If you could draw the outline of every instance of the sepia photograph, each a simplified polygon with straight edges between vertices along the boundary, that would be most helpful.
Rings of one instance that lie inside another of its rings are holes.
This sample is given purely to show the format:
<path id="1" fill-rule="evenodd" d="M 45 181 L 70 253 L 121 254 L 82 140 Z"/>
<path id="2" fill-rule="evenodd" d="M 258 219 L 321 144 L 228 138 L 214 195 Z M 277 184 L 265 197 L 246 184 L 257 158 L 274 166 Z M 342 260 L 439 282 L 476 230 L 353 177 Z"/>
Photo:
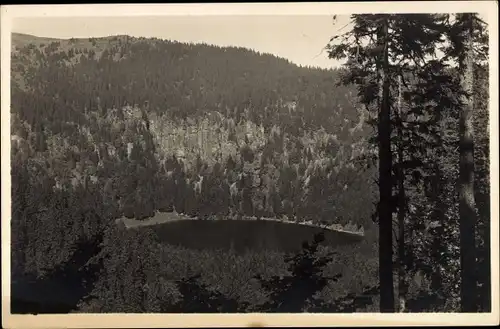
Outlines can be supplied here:
<path id="1" fill-rule="evenodd" d="M 499 324 L 498 273 L 498 3 L 491 1 L 435 3 L 419 2 L 314 3 L 2 6 L 2 312 L 6 328 L 158 326 L 248 326 L 377 325 L 396 325 L 429 323 L 462 325 L 469 324 Z"/>

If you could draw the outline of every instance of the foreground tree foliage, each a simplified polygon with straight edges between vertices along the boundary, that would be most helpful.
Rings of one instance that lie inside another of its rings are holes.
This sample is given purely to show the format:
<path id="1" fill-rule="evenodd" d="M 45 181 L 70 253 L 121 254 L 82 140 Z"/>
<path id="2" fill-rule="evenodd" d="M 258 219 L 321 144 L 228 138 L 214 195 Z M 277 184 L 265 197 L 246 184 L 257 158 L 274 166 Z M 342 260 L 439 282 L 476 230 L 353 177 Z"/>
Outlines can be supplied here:
<path id="1" fill-rule="evenodd" d="M 303 252 L 293 256 L 288 259 L 290 275 L 285 277 L 274 277 L 269 280 L 263 280 L 262 284 L 264 288 L 270 291 L 270 301 L 264 305 L 264 310 L 272 312 L 283 313 L 294 313 L 301 312 L 313 303 L 313 298 L 316 293 L 321 291 L 328 283 L 329 280 L 337 281 L 340 275 L 336 275 L 330 278 L 323 276 L 322 269 L 331 259 L 330 255 L 322 255 L 317 257 L 316 253 L 320 242 L 325 238 L 321 235 L 317 235 L 312 243 L 305 243 L 303 247 Z"/>

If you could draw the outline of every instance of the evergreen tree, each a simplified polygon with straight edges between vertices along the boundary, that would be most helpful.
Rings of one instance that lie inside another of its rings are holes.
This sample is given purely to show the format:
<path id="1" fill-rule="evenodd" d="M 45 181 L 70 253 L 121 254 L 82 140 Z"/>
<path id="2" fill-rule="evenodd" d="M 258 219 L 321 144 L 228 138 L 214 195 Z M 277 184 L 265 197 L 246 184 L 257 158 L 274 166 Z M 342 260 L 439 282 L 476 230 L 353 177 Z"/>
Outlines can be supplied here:
<path id="1" fill-rule="evenodd" d="M 362 104 L 370 111 L 377 113 L 377 134 L 375 140 L 378 146 L 378 168 L 379 202 L 377 206 L 379 233 L 379 252 L 381 307 L 381 312 L 390 312 L 394 310 L 394 301 L 392 271 L 392 246 L 393 213 L 400 207 L 400 219 L 406 210 L 403 202 L 398 203 L 397 200 L 404 200 L 404 195 L 392 193 L 396 183 L 403 178 L 402 173 L 394 172 L 393 147 L 392 142 L 393 130 L 401 137 L 404 132 L 400 129 L 404 122 L 398 122 L 393 112 L 394 91 L 397 90 L 398 80 L 417 75 L 428 67 L 440 63 L 435 61 L 426 62 L 428 57 L 435 57 L 435 49 L 443 41 L 445 15 L 431 15 L 417 14 L 413 15 L 352 15 L 353 28 L 341 36 L 335 36 L 328 47 L 331 58 L 347 59 L 345 74 L 342 83 L 355 83 L 358 88 L 358 95 Z M 406 129 L 425 128 L 425 125 L 413 126 L 406 124 Z M 411 168 L 414 174 L 418 173 L 418 168 Z M 443 96 L 437 93 L 432 96 L 438 98 Z M 404 159 L 399 165 L 403 167 Z M 400 237 L 405 234 L 400 231 Z"/>
<path id="2" fill-rule="evenodd" d="M 469 13 L 455 15 L 454 22 L 450 23 L 449 35 L 450 46 L 446 55 L 451 59 L 455 59 L 458 63 L 458 71 L 462 90 L 461 97 L 461 109 L 459 119 L 459 145 L 460 159 L 458 187 L 459 195 L 460 235 L 461 282 L 461 308 L 463 312 L 473 312 L 477 311 L 478 298 L 476 265 L 476 244 L 477 214 L 474 183 L 474 114 L 476 110 L 474 104 L 474 82 L 475 60 L 478 64 L 487 58 L 487 41 L 486 24 L 475 14 Z"/>

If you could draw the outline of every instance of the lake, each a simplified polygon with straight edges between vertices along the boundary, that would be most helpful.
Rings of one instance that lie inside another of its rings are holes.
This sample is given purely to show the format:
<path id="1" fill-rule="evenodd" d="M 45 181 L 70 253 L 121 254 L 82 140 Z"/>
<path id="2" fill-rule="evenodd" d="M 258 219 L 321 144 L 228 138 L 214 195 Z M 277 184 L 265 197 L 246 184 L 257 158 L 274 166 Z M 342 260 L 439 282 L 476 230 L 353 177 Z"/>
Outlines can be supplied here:
<path id="1" fill-rule="evenodd" d="M 180 220 L 155 224 L 154 231 L 162 243 L 198 250 L 215 249 L 234 250 L 240 252 L 247 250 L 270 250 L 287 252 L 300 250 L 304 242 L 312 240 L 315 234 L 323 232 L 325 237 L 323 244 L 334 247 L 349 244 L 354 244 L 362 240 L 363 236 L 316 227 L 282 222 L 261 220 L 205 220 L 192 219 L 188 220 Z M 133 229 L 140 229 L 139 226 Z"/>

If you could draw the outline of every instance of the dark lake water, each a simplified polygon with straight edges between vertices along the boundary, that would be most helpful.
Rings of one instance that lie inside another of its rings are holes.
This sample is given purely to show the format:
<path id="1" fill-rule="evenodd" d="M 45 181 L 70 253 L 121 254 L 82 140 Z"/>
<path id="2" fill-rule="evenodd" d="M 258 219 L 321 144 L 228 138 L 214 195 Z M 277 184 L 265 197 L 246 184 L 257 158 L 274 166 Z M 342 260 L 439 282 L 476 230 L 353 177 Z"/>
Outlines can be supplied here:
<path id="1" fill-rule="evenodd" d="M 356 243 L 362 240 L 362 236 L 315 227 L 310 227 L 303 225 L 260 220 L 221 220 L 217 221 L 207 220 L 185 220 L 153 225 L 154 229 L 160 241 L 172 245 L 201 250 L 212 249 L 223 249 L 228 250 L 232 248 L 236 251 L 255 250 L 294 251 L 300 250 L 304 242 L 313 240 L 315 234 L 323 232 L 325 237 L 324 245 L 337 246 Z"/>

